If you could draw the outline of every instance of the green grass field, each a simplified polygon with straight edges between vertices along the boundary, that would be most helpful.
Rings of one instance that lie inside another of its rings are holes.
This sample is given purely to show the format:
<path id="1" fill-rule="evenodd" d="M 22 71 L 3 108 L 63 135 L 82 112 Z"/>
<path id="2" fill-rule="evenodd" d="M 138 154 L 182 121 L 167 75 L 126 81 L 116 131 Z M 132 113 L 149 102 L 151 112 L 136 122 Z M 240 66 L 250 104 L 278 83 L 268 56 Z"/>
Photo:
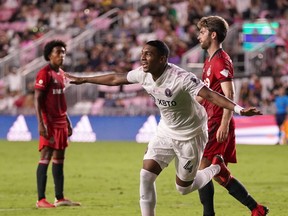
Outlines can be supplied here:
<path id="1" fill-rule="evenodd" d="M 146 144 L 138 144 L 131 142 L 119 142 L 71 143 L 66 153 L 65 170 L 65 193 L 66 197 L 82 203 L 82 207 L 60 207 L 56 209 L 35 209 L 35 203 L 37 198 L 36 189 L 36 168 L 39 158 L 39 154 L 37 150 L 37 142 L 14 142 L 0 141 L 0 216 L 7 216 L 47 216 L 67 216 L 140 216 L 140 211 L 138 201 L 139 173 L 142 163 L 142 157 L 146 148 Z M 232 172 L 247 188 L 254 198 L 270 208 L 270 216 L 288 216 L 287 206 L 288 200 L 288 171 L 287 166 L 288 146 L 266 146 L 238 145 L 238 164 L 229 166 Z M 174 182 L 175 178 L 173 163 L 157 178 L 157 193 L 158 197 L 157 216 L 202 216 L 202 211 L 197 192 L 182 197 L 176 190 Z M 230 196 L 225 189 L 215 184 L 215 208 L 218 216 L 249 216 L 250 212 Z M 49 168 L 46 198 L 50 201 L 54 200 L 53 181 Z"/>

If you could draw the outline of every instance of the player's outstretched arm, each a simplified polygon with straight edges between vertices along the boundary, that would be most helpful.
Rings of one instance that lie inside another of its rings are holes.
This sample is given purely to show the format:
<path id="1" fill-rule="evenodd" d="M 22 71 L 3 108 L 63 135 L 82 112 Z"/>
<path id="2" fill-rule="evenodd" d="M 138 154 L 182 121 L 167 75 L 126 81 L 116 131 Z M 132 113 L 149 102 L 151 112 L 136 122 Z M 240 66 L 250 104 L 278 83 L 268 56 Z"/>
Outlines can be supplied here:
<path id="1" fill-rule="evenodd" d="M 79 85 L 85 83 L 99 84 L 103 85 L 114 86 L 125 84 L 130 84 L 127 79 L 126 76 L 126 74 L 112 74 L 102 75 L 90 77 L 75 76 L 67 73 L 64 73 L 65 77 L 69 79 L 71 84 L 74 84 Z"/>
<path id="2" fill-rule="evenodd" d="M 243 116 L 247 116 L 262 115 L 261 111 L 254 107 L 252 107 L 244 108 L 238 105 L 234 102 L 226 97 L 212 90 L 206 86 L 204 86 L 198 93 L 198 95 L 217 105 L 217 106 L 231 110 Z"/>

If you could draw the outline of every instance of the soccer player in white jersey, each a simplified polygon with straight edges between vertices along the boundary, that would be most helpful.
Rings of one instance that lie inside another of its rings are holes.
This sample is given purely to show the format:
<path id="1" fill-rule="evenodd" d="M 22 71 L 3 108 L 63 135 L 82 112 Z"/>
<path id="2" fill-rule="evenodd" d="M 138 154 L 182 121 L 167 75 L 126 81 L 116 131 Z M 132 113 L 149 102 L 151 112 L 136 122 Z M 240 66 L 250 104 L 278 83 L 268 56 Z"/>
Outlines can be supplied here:
<path id="1" fill-rule="evenodd" d="M 161 117 L 155 137 L 149 142 L 147 151 L 144 156 L 143 161 L 143 166 L 140 172 L 140 205 L 142 216 L 155 216 L 156 197 L 155 181 L 157 177 L 166 166 L 175 158 L 176 180 L 176 188 L 180 193 L 184 195 L 203 187 L 216 175 L 226 181 L 230 180 L 230 173 L 225 164 L 221 155 L 214 156 L 211 166 L 202 170 L 198 170 L 199 164 L 201 160 L 204 148 L 208 140 L 207 125 L 207 115 L 205 109 L 194 99 L 198 95 L 221 107 L 234 111 L 244 116 L 261 115 L 260 111 L 254 107 L 244 109 L 227 98 L 211 90 L 199 79 L 193 74 L 173 64 L 168 63 L 169 49 L 164 42 L 157 40 L 146 42 L 142 50 L 141 57 L 141 66 L 125 74 L 111 74 L 89 77 L 79 77 L 69 74 L 65 74 L 72 84 L 78 84 L 89 83 L 113 86 L 127 84 L 140 83 L 147 92 L 154 100 L 160 111 Z"/>

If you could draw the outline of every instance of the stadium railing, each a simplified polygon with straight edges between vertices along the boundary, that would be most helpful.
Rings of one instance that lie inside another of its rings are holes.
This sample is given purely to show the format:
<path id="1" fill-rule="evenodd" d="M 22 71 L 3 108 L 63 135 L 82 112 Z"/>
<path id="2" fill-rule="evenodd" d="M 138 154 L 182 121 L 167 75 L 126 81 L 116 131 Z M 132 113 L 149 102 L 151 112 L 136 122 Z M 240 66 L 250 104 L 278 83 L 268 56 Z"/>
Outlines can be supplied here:
<path id="1" fill-rule="evenodd" d="M 12 53 L 0 60 L 0 79 L 4 77 L 5 73 L 4 72 L 9 70 L 9 67 L 12 65 L 18 67 L 18 71 L 23 75 L 23 90 L 25 93 L 26 84 L 30 81 L 34 79 L 37 71 L 46 64 L 42 54 L 43 47 L 48 40 L 55 39 L 63 39 L 67 44 L 69 48 L 68 53 L 71 53 L 77 50 L 77 48 L 80 44 L 87 43 L 87 41 L 92 40 L 92 38 L 97 41 L 99 39 L 100 31 L 108 28 L 108 27 L 119 19 L 117 13 L 120 9 L 115 8 L 98 17 L 90 22 L 87 26 L 86 30 L 82 32 L 74 38 L 71 38 L 72 32 L 70 34 L 69 29 L 65 30 L 65 33 L 53 30 L 50 31 L 30 45 L 20 50 L 16 50 Z M 25 62 L 21 65 L 21 57 L 27 55 L 32 49 L 35 55 L 29 62 Z"/>

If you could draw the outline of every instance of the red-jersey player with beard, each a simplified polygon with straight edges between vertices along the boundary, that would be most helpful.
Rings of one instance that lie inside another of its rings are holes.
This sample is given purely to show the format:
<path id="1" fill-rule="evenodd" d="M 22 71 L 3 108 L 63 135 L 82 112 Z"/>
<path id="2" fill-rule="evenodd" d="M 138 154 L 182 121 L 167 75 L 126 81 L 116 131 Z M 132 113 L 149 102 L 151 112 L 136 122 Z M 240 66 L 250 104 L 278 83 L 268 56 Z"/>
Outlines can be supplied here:
<path id="1" fill-rule="evenodd" d="M 36 204 L 36 208 L 53 208 L 59 206 L 71 206 L 80 205 L 79 203 L 73 202 L 65 198 L 63 193 L 64 187 L 63 165 L 65 156 L 65 150 L 68 145 L 68 136 L 72 135 L 72 129 L 70 121 L 67 114 L 67 107 L 64 92 L 65 85 L 64 80 L 64 71 L 60 68 L 64 61 L 66 54 L 66 44 L 62 41 L 58 40 L 54 40 L 47 43 L 44 48 L 44 56 L 45 60 L 49 61 L 49 64 L 40 70 L 37 75 L 35 83 L 35 106 L 38 124 L 38 129 L 40 137 L 39 142 L 40 160 L 37 169 L 37 182 L 38 200 Z M 52 171 L 55 188 L 55 201 L 53 205 L 46 200 L 45 194 L 47 178 L 47 170 L 51 159 L 52 159 Z"/>
<path id="2" fill-rule="evenodd" d="M 229 27 L 226 21 L 222 18 L 218 16 L 208 16 L 201 19 L 197 25 L 200 31 L 199 34 L 198 39 L 202 48 L 208 52 L 209 58 L 204 62 L 203 73 L 202 77 L 203 81 L 208 87 L 234 101 L 234 95 L 235 93 L 233 79 L 234 72 L 232 62 L 229 56 L 222 48 L 222 43 L 226 36 Z M 209 139 L 204 151 L 199 169 L 203 169 L 211 165 L 213 157 L 218 154 L 222 154 L 226 165 L 229 162 L 236 163 L 235 129 L 235 125 L 232 111 L 218 107 L 204 99 L 200 99 L 201 104 L 204 106 L 208 115 L 208 123 Z M 252 216 L 264 216 L 268 214 L 268 208 L 257 203 L 240 182 L 234 177 L 231 178 L 224 182 L 218 175 L 213 178 L 220 184 L 227 189 L 232 196 L 248 208 L 250 209 Z M 202 205 L 203 203 L 204 216 L 215 216 L 213 199 L 214 193 L 214 187 L 211 180 L 207 185 L 199 190 L 199 194 Z"/>
<path id="3" fill-rule="evenodd" d="M 223 156 L 226 162 L 236 163 L 235 132 L 235 124 L 234 120 L 232 116 L 233 112 L 227 111 L 211 103 L 210 104 L 207 100 L 203 100 L 202 104 L 205 108 L 208 115 L 209 141 L 206 146 L 204 156 L 211 160 L 215 154 L 215 152 L 222 152 L 225 154 Z M 202 79 L 206 85 L 215 91 L 232 99 L 233 79 L 233 75 L 234 71 L 231 60 L 227 53 L 223 49 L 219 48 L 213 55 L 213 56 L 205 61 L 203 69 Z M 217 135 L 216 135 L 218 128 L 223 124 L 227 130 L 224 131 L 222 136 L 219 138 L 220 141 L 225 140 L 224 136 L 228 136 L 226 140 L 227 145 L 222 142 L 217 143 Z M 224 132 L 229 132 L 228 135 Z M 228 91 L 224 93 L 227 88 Z M 227 114 L 223 113 L 227 112 Z"/>

